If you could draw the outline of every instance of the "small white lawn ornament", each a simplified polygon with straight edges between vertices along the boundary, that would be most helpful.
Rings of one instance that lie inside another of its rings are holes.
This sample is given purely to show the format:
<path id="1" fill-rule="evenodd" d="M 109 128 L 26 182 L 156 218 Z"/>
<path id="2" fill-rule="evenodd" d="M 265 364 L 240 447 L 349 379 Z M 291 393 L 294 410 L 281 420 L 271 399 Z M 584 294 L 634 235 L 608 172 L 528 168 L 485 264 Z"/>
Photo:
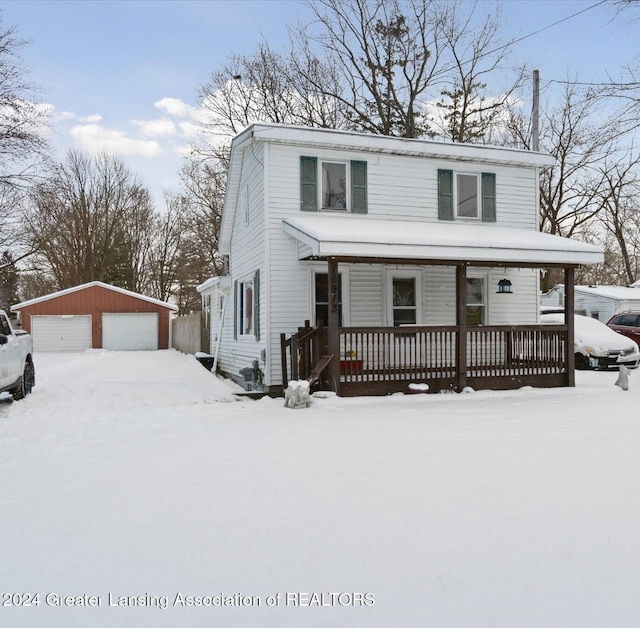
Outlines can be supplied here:
<path id="1" fill-rule="evenodd" d="M 285 401 L 284 406 L 293 409 L 310 407 L 311 403 L 310 392 L 309 394 L 310 385 L 308 381 L 304 380 L 293 380 L 295 381 L 290 381 L 285 391 Z"/>
<path id="2" fill-rule="evenodd" d="M 628 390 L 629 384 L 628 385 L 629 375 L 629 369 L 624 365 L 620 365 L 619 370 L 619 375 L 615 383 L 615 385 L 620 387 L 623 390 Z"/>

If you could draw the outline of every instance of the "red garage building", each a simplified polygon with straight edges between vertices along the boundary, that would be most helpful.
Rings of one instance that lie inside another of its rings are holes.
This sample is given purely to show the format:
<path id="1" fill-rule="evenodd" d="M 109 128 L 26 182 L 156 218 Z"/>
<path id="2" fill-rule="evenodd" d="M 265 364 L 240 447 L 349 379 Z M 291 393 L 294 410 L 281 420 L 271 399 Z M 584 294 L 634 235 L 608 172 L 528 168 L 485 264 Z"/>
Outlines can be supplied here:
<path id="1" fill-rule="evenodd" d="M 178 309 L 171 304 L 98 281 L 94 281 L 23 302 L 12 307 L 11 311 L 20 313 L 22 328 L 33 335 L 34 351 L 76 351 L 91 348 L 102 348 L 112 350 L 146 350 L 167 349 L 170 345 L 170 314 Z"/>

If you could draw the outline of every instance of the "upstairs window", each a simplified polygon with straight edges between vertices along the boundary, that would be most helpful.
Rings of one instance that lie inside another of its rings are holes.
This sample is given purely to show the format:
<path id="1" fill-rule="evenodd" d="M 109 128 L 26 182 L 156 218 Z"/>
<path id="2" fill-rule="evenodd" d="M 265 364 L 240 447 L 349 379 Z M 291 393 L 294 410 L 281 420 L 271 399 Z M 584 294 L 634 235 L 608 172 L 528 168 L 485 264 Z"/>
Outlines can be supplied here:
<path id="1" fill-rule="evenodd" d="M 301 208 L 304 211 L 344 211 L 354 213 L 367 213 L 367 162 L 354 160 L 347 162 L 324 160 L 313 157 L 301 156 L 300 163 Z"/>
<path id="2" fill-rule="evenodd" d="M 462 218 L 479 218 L 479 179 L 478 175 L 462 174 L 456 174 L 456 192 L 455 199 L 456 216 Z"/>
<path id="3" fill-rule="evenodd" d="M 496 222 L 496 195 L 495 190 L 496 186 L 494 173 L 480 173 L 476 174 L 462 173 L 455 173 L 451 170 L 438 170 L 438 217 L 442 220 L 481 220 L 485 222 Z"/>
<path id="4" fill-rule="evenodd" d="M 347 167 L 345 163 L 323 162 L 322 160 L 321 165 L 322 178 L 321 197 L 322 201 L 321 205 L 321 209 L 337 210 L 347 210 Z"/>

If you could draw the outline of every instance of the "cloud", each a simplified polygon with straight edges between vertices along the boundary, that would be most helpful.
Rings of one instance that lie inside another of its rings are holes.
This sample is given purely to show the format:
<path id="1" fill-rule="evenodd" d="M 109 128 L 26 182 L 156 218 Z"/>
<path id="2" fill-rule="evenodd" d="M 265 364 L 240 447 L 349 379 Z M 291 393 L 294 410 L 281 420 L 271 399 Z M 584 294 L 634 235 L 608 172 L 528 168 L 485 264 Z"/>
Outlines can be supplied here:
<path id="1" fill-rule="evenodd" d="M 145 121 L 139 120 L 132 120 L 132 123 L 139 127 L 143 135 L 150 137 L 168 137 L 176 134 L 176 124 L 172 121 L 166 118 L 160 118 L 162 119 L 157 119 Z"/>
<path id="2" fill-rule="evenodd" d="M 194 117 L 194 112 L 197 112 L 197 108 L 189 105 L 180 99 L 174 98 L 166 97 L 154 103 L 154 107 L 171 115 L 182 118 L 189 117 Z"/>
<path id="3" fill-rule="evenodd" d="M 202 133 L 202 128 L 200 125 L 190 122 L 180 122 L 178 125 L 183 135 L 187 138 L 193 138 L 197 136 Z"/>
<path id="4" fill-rule="evenodd" d="M 49 105 L 50 109 L 50 113 L 49 114 L 54 122 L 70 120 L 88 124 L 96 123 L 102 121 L 102 115 L 96 113 L 88 116 L 82 117 L 73 112 L 65 111 L 56 112 L 54 105 Z"/>
<path id="5" fill-rule="evenodd" d="M 186 118 L 197 122 L 206 122 L 210 119 L 211 115 L 209 111 L 201 106 L 195 106 L 187 104 L 182 99 L 166 97 L 155 102 L 154 107 L 168 114 L 177 118 Z"/>
<path id="6" fill-rule="evenodd" d="M 72 127 L 70 134 L 76 146 L 81 149 L 95 154 L 103 151 L 120 155 L 138 155 L 146 157 L 157 157 L 164 152 L 157 141 L 141 140 L 128 137 L 121 131 L 110 130 L 95 124 L 85 124 Z"/>

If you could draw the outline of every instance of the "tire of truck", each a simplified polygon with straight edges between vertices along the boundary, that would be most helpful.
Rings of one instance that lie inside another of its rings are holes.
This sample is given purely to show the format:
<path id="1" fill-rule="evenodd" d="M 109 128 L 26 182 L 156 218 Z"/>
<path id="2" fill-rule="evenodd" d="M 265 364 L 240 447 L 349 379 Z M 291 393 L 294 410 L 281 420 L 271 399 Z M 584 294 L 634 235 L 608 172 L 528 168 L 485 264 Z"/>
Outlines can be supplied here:
<path id="1" fill-rule="evenodd" d="M 17 385 L 12 391 L 13 399 L 17 401 L 24 399 L 33 387 L 35 379 L 35 372 L 32 363 L 28 362 L 25 365 L 23 373 Z"/>
<path id="2" fill-rule="evenodd" d="M 35 369 L 32 361 L 28 361 L 25 366 L 24 374 L 23 377 L 25 381 L 25 390 L 26 394 L 31 393 L 35 384 Z"/>
<path id="3" fill-rule="evenodd" d="M 23 374 L 20 378 L 18 383 L 12 391 L 13 399 L 17 401 L 24 399 L 26 396 L 25 379 Z"/>

